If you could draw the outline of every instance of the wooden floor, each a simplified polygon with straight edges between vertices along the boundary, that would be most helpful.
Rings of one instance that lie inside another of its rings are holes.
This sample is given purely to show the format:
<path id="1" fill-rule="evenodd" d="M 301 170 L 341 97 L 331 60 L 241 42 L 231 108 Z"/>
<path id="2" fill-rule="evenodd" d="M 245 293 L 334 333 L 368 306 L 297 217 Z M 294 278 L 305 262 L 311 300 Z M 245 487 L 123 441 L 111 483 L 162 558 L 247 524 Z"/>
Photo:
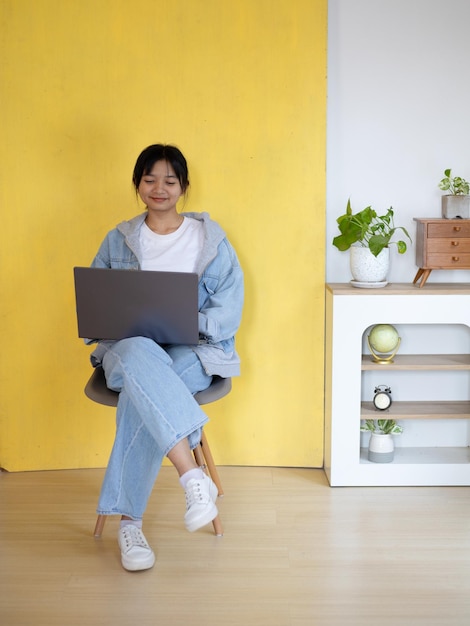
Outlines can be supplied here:
<path id="1" fill-rule="evenodd" d="M 259 468 L 219 468 L 226 494 L 219 506 L 225 527 L 225 537 L 214 537 L 211 526 L 191 535 L 183 527 L 184 499 L 172 468 L 164 467 L 150 501 L 144 527 L 147 538 L 158 554 L 154 569 L 130 574 L 121 568 L 116 539 L 118 520 L 110 518 L 101 541 L 92 538 L 95 505 L 103 470 L 86 470 L 0 474 L 0 625 L 5 626 L 344 626 L 418 625 L 427 626 L 470 625 L 470 487 L 410 488 L 329 488 L 322 470 Z"/>

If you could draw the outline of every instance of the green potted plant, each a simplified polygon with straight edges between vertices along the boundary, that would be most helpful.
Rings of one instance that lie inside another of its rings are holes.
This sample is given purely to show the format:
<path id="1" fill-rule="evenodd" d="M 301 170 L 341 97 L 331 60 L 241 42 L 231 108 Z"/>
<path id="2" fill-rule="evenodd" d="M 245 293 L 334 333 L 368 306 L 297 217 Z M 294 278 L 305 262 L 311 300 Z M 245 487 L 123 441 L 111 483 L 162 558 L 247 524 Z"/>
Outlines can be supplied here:
<path id="1" fill-rule="evenodd" d="M 464 179 L 457 176 L 453 177 L 451 169 L 444 170 L 444 177 L 438 185 L 440 189 L 449 193 L 442 196 L 442 217 L 449 219 L 468 219 L 470 216 L 470 184 Z"/>
<path id="2" fill-rule="evenodd" d="M 385 281 L 389 266 L 389 250 L 391 245 L 396 245 L 399 254 L 404 254 L 407 250 L 407 244 L 402 238 L 397 241 L 392 240 L 397 231 L 401 231 L 411 243 L 411 239 L 406 228 L 394 225 L 394 211 L 391 206 L 384 215 L 380 215 L 370 206 L 356 213 L 352 211 L 350 199 L 348 199 L 346 213 L 337 218 L 337 222 L 340 234 L 333 238 L 333 245 L 341 251 L 350 250 L 351 271 L 354 279 L 352 282 L 354 286 L 385 286 Z"/>
<path id="3" fill-rule="evenodd" d="M 373 462 L 380 463 L 385 463 L 393 461 L 394 455 L 394 444 L 392 435 L 398 435 L 403 432 L 403 428 L 393 419 L 368 419 L 361 425 L 360 432 L 370 432 L 370 436 L 368 452 L 368 459 Z"/>

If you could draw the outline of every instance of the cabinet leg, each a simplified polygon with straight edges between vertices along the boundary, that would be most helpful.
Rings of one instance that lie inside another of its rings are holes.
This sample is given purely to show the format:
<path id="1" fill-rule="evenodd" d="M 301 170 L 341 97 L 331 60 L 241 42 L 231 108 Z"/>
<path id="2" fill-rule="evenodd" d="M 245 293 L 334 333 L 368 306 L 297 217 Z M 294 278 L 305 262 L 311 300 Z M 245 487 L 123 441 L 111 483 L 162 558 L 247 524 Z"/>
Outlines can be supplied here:
<path id="1" fill-rule="evenodd" d="M 422 288 L 424 286 L 432 271 L 432 269 L 426 269 L 420 268 L 417 273 L 413 281 L 414 285 L 421 277 L 421 281 L 418 288 Z"/>
<path id="2" fill-rule="evenodd" d="M 415 284 L 419 279 L 424 272 L 424 269 L 420 268 L 416 274 L 414 280 L 413 279 L 413 284 Z"/>

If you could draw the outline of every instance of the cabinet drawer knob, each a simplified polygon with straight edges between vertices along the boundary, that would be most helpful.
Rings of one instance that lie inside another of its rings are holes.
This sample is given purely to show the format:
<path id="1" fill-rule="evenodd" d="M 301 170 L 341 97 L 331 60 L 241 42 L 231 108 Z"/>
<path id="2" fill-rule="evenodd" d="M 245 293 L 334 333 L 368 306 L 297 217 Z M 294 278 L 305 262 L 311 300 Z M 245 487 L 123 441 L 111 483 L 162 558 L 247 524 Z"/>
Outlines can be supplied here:
<path id="1" fill-rule="evenodd" d="M 459 261 L 459 257 L 457 256 L 453 256 L 452 259 L 452 261 Z"/>
<path id="2" fill-rule="evenodd" d="M 460 242 L 456 241 L 452 241 L 451 244 L 452 246 L 456 247 L 458 246 Z"/>
<path id="3" fill-rule="evenodd" d="M 456 232 L 460 232 L 461 228 L 460 226 L 454 226 L 453 229 Z"/>

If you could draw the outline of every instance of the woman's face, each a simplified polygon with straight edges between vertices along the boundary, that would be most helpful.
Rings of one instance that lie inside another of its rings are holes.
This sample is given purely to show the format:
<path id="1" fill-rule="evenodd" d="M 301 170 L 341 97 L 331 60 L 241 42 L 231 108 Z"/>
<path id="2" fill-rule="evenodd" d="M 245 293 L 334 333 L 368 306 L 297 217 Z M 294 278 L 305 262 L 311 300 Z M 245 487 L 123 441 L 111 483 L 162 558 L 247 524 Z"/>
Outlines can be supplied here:
<path id="1" fill-rule="evenodd" d="M 141 180 L 138 189 L 139 196 L 147 207 L 149 211 L 164 212 L 176 212 L 176 205 L 183 192 L 179 181 L 172 166 L 166 160 L 160 160 L 154 164 L 150 173 L 144 175 Z"/>

